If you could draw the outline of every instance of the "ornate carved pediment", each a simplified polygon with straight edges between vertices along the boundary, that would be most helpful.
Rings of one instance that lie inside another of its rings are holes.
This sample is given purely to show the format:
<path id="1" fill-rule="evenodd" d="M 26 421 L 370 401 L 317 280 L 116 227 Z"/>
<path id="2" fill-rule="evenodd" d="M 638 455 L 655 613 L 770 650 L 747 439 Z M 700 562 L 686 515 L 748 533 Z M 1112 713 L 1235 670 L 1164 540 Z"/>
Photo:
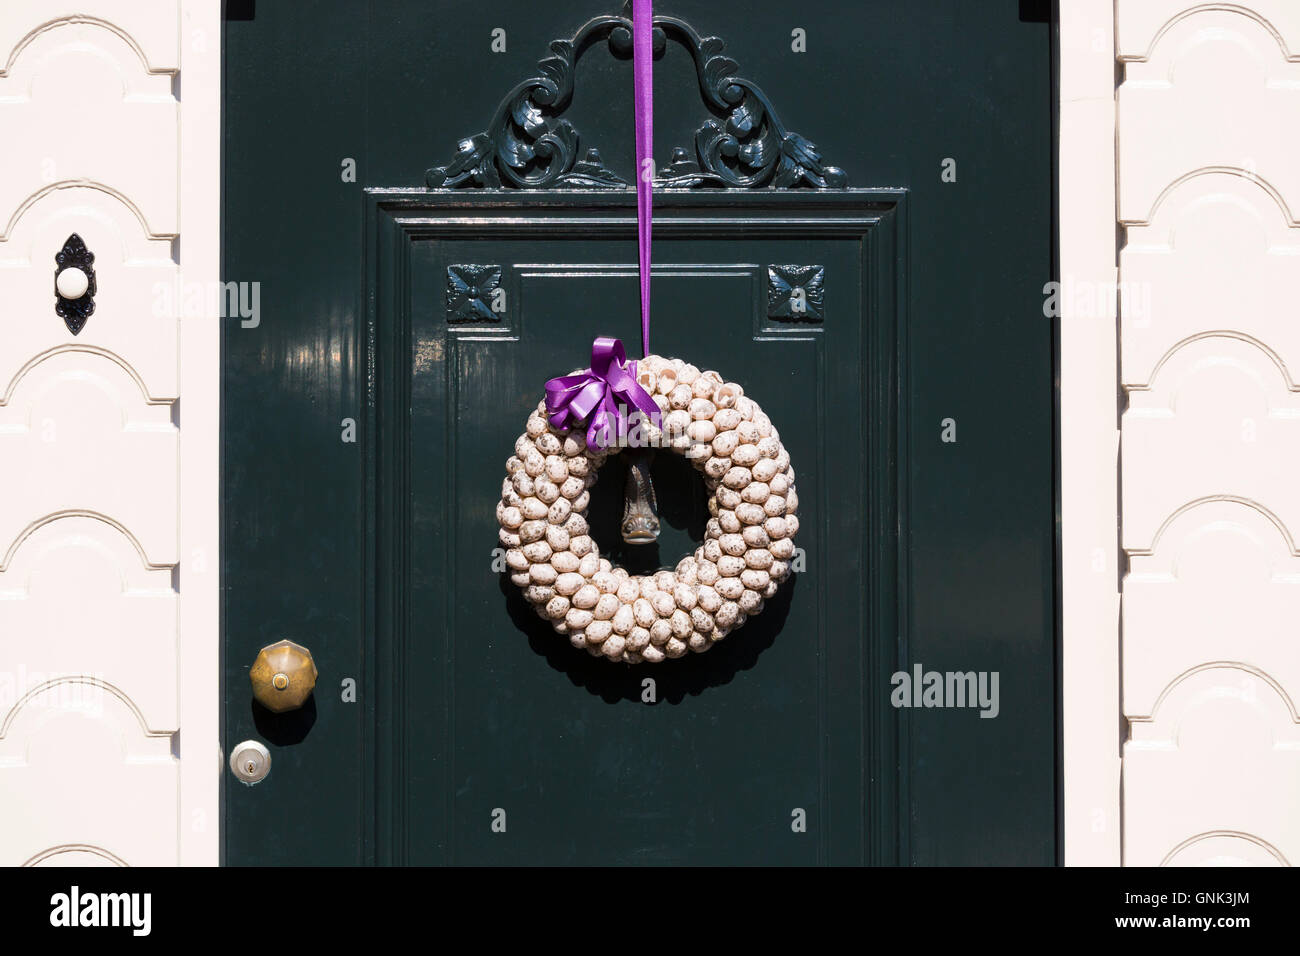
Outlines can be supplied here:
<path id="1" fill-rule="evenodd" d="M 573 99 L 575 63 L 586 50 L 603 41 L 614 55 L 624 59 L 631 55 L 633 25 L 626 13 L 596 17 L 581 27 L 573 37 L 551 42 L 551 55 L 540 61 L 538 74 L 516 85 L 499 105 L 486 131 L 462 139 L 451 162 L 427 170 L 426 183 L 433 188 L 476 187 L 537 189 L 552 188 L 628 188 L 629 184 L 603 164 L 598 149 L 589 147 L 579 159 L 580 137 L 575 126 L 562 116 Z M 710 114 L 695 133 L 693 153 L 681 145 L 673 147 L 670 163 L 657 171 L 656 186 L 670 188 L 717 187 L 743 188 L 842 187 L 847 183 L 843 170 L 825 164 L 814 143 L 785 127 L 769 99 L 757 85 L 739 75 L 738 63 L 724 54 L 724 42 L 716 36 L 701 37 L 690 25 L 674 17 L 656 16 L 654 42 L 657 56 L 670 38 L 687 49 L 692 56 L 703 101 Z"/>

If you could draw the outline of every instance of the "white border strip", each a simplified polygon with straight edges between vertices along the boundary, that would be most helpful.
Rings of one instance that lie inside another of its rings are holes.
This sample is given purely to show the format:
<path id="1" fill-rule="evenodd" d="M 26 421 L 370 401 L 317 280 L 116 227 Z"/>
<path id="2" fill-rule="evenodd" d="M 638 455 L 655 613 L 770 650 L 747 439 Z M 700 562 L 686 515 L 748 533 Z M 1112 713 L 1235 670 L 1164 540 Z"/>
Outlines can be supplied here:
<path id="1" fill-rule="evenodd" d="M 217 314 L 185 314 L 180 321 L 179 604 L 180 789 L 178 855 L 181 865 L 213 866 L 219 862 L 221 824 L 219 790 L 222 759 L 220 750 L 219 495 L 220 328 Z M 221 0 L 181 0 L 179 145 L 180 288 L 211 288 L 219 278 L 220 234 Z"/>
<path id="2" fill-rule="evenodd" d="M 1120 671 L 1118 493 L 1119 405 L 1115 282 L 1117 277 L 1115 136 L 1116 125 L 1114 22 L 1113 0 L 1066 0 L 1060 3 L 1059 236 L 1061 281 L 1060 436 L 1061 445 L 1063 813 L 1064 862 L 1068 865 L 1120 865 L 1121 859 L 1120 757 L 1123 736 L 1119 696 Z M 1100 315 L 1091 305 L 1099 301 L 1112 304 Z"/>

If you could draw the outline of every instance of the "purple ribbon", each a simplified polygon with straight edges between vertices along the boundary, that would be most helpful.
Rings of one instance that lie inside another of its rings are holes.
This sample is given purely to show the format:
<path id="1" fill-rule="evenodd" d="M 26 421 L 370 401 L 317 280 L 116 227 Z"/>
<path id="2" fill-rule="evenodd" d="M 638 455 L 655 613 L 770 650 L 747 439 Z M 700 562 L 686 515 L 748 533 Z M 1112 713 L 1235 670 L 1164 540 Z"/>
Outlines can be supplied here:
<path id="1" fill-rule="evenodd" d="M 559 430 L 587 422 L 586 440 L 589 446 L 608 447 L 611 429 L 616 437 L 625 433 L 630 405 L 657 422 L 661 409 L 636 380 L 636 362 L 627 359 L 621 340 L 600 336 L 593 341 L 591 365 L 584 373 L 550 379 L 545 387 L 549 423 Z M 636 181 L 641 318 L 643 354 L 649 354 L 652 201 L 653 193 L 653 78 L 652 47 L 653 16 L 651 0 L 633 0 L 633 39 L 635 140 L 637 159 Z"/>
<path id="2" fill-rule="evenodd" d="M 646 415 L 657 419 L 661 412 L 654 400 L 636 380 L 636 362 L 627 360 L 621 340 L 599 336 L 593 341 L 591 367 L 582 373 L 550 379 L 545 386 L 548 421 L 557 429 L 570 428 L 586 420 L 588 424 L 586 439 L 589 446 L 608 448 L 611 428 L 615 436 L 625 434 L 628 406 L 633 406 Z"/>
<path id="3" fill-rule="evenodd" d="M 653 79 L 652 46 L 653 17 L 651 0 L 633 0 L 633 46 L 634 80 L 635 142 L 637 158 L 636 194 L 637 198 L 639 269 L 643 356 L 649 354 L 650 284 L 651 274 L 651 232 L 653 181 Z"/>

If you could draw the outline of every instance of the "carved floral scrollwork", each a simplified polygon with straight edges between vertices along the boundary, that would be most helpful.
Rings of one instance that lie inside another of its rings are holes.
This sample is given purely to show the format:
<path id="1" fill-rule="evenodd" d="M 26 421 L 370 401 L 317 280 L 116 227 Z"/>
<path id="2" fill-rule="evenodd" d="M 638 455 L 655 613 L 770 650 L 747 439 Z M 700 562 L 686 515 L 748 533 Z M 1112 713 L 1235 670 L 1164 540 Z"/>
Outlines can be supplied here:
<path id="1" fill-rule="evenodd" d="M 551 42 L 551 55 L 539 62 L 539 74 L 516 85 L 502 101 L 486 131 L 460 140 L 455 157 L 447 164 L 428 169 L 425 182 L 432 188 L 476 187 L 499 188 L 626 188 L 629 184 L 603 164 L 598 151 L 591 147 L 579 161 L 579 132 L 562 114 L 573 98 L 576 60 L 592 45 L 605 39 L 615 56 L 626 57 L 631 49 L 631 23 L 627 16 L 606 15 L 590 20 L 570 39 Z M 717 37 L 701 37 L 690 25 L 674 17 L 659 16 L 654 18 L 656 51 L 663 48 L 667 36 L 684 46 L 692 56 L 703 101 L 713 115 L 700 126 L 694 137 L 694 158 L 683 146 L 674 147 L 670 163 L 661 169 L 655 183 L 662 188 L 727 187 L 736 188 L 832 188 L 847 185 L 844 171 L 825 163 L 815 144 L 784 126 L 770 100 L 757 85 L 740 76 L 737 62 L 724 54 L 724 41 Z"/>

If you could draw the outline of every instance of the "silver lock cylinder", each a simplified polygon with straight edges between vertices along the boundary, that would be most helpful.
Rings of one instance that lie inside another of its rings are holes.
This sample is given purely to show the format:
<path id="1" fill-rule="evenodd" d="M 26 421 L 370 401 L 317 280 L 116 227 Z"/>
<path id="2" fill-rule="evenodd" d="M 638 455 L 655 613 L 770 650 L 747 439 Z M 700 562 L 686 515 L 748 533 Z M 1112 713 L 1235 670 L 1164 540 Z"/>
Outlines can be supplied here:
<path id="1" fill-rule="evenodd" d="M 271 757 L 269 751 L 261 742 L 254 740 L 246 740 L 237 745 L 232 751 L 229 762 L 232 773 L 244 784 L 250 786 L 257 784 L 267 776 L 271 767 Z"/>

